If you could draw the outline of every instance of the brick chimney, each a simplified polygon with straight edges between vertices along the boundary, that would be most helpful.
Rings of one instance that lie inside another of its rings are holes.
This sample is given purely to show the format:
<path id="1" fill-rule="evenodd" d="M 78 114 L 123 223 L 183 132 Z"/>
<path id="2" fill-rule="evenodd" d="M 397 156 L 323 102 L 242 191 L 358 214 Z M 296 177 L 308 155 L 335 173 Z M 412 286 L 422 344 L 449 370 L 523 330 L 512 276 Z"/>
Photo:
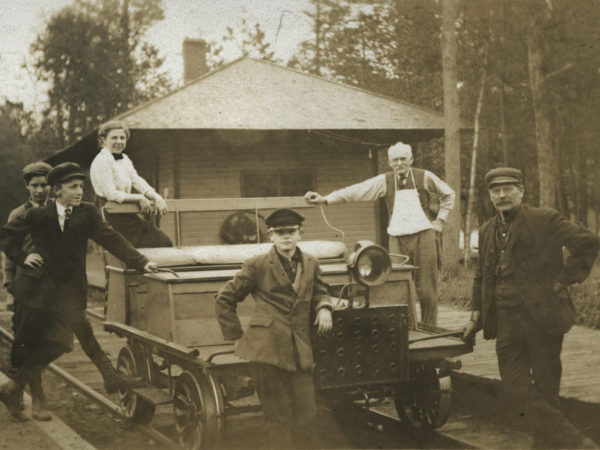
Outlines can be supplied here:
<path id="1" fill-rule="evenodd" d="M 195 39 L 185 38 L 183 42 L 183 52 L 184 71 L 183 75 L 184 79 L 184 85 L 200 77 L 208 71 L 206 63 L 206 54 L 207 46 L 205 41 L 201 39 Z"/>

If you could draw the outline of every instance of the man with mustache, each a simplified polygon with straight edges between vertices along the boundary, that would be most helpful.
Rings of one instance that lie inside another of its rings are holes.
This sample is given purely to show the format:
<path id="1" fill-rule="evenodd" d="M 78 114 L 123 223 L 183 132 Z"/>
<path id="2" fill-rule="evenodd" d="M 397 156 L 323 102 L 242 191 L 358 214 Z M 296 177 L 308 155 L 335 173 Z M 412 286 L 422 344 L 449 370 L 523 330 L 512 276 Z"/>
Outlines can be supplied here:
<path id="1" fill-rule="evenodd" d="M 496 339 L 496 351 L 501 379 L 509 401 L 529 419 L 535 446 L 545 448 L 581 448 L 586 440 L 560 411 L 559 394 L 561 371 L 560 356 L 564 335 L 573 325 L 575 314 L 567 289 L 571 284 L 583 282 L 590 272 L 599 249 L 599 239 L 592 232 L 564 218 L 554 209 L 533 207 L 522 203 L 524 192 L 521 171 L 513 168 L 495 168 L 485 175 L 491 201 L 497 214 L 482 225 L 479 231 L 479 260 L 473 287 L 471 320 L 467 325 L 463 337 L 464 341 L 473 341 L 476 331 L 483 329 L 484 339 Z M 563 262 L 563 246 L 570 253 Z"/>
<path id="2" fill-rule="evenodd" d="M 334 205 L 347 202 L 372 201 L 384 197 L 389 219 L 387 231 L 390 237 L 389 244 L 390 254 L 399 253 L 410 257 L 410 262 L 418 267 L 415 272 L 415 283 L 418 297 L 421 307 L 422 322 L 436 325 L 438 304 L 439 250 L 439 243 L 437 233 L 441 233 L 448 216 L 454 205 L 455 194 L 452 189 L 432 172 L 412 167 L 413 161 L 412 149 L 410 145 L 399 142 L 388 149 L 388 164 L 394 171 L 376 176 L 360 183 L 337 190 L 324 197 L 318 193 L 309 191 L 305 195 L 305 199 L 310 203 Z M 431 200 L 433 196 L 439 198 L 439 211 L 433 212 L 434 206 Z"/>

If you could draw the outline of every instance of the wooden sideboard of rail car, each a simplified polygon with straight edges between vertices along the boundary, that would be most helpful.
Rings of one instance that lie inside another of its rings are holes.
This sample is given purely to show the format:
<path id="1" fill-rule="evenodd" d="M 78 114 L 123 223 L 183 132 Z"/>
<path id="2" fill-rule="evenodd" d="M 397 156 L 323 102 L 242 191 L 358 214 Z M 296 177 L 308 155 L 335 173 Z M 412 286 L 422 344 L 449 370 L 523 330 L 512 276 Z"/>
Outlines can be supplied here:
<path id="1" fill-rule="evenodd" d="M 151 275 L 125 269 L 117 263 L 107 265 L 107 309 L 105 329 L 127 338 L 128 344 L 120 350 L 117 363 L 120 371 L 146 380 L 146 386 L 118 394 L 124 415 L 133 422 L 150 423 L 157 405 L 172 403 L 177 434 L 181 446 L 192 449 L 211 448 L 217 444 L 230 416 L 260 412 L 260 404 L 254 390 L 249 363 L 233 355 L 234 343 L 223 340 L 214 312 L 214 297 L 223 284 L 234 276 L 245 259 L 268 250 L 271 244 L 246 244 L 140 249 L 149 259 L 157 262 L 160 271 Z M 416 316 L 416 293 L 412 279 L 413 266 L 392 263 L 386 249 L 369 242 L 359 242 L 349 255 L 344 243 L 331 241 L 301 241 L 300 248 L 319 259 L 323 277 L 337 306 L 333 314 L 334 328 L 329 335 L 320 337 L 313 333 L 315 361 L 314 376 L 318 396 L 325 401 L 363 401 L 368 409 L 369 398 L 392 398 L 400 418 L 418 429 L 430 430 L 444 425 L 450 413 L 451 387 L 449 373 L 453 365 L 446 359 L 472 351 L 472 347 L 462 342 L 455 332 L 418 323 Z M 302 198 L 247 199 L 247 210 L 308 207 Z M 195 211 L 227 206 L 227 199 L 186 201 Z M 254 308 L 254 300 L 250 296 L 237 307 L 241 322 L 246 327 Z M 132 206 L 108 204 L 111 212 L 130 212 Z M 171 200 L 170 209 L 181 210 Z"/>

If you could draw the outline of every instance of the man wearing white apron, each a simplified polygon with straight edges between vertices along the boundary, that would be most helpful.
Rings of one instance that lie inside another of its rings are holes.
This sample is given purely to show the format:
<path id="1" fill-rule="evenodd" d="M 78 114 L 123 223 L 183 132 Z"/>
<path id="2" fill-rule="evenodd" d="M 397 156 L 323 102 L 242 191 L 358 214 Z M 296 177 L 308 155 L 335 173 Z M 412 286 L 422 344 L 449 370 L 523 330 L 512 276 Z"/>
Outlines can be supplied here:
<path id="1" fill-rule="evenodd" d="M 448 216 L 454 205 L 455 192 L 436 175 L 429 171 L 412 167 L 413 157 L 410 145 L 399 142 L 388 149 L 388 162 L 393 171 L 373 177 L 362 182 L 335 191 L 326 196 L 310 191 L 304 195 L 309 203 L 324 203 L 332 205 L 348 202 L 373 201 L 383 197 L 390 217 L 388 227 L 390 253 L 400 253 L 409 256 L 411 262 L 419 267 L 415 274 L 415 283 L 422 313 L 422 322 L 437 325 L 438 285 L 439 259 L 436 233 L 441 233 Z M 439 209 L 435 217 L 430 207 L 430 194 L 435 194 L 439 199 Z"/>

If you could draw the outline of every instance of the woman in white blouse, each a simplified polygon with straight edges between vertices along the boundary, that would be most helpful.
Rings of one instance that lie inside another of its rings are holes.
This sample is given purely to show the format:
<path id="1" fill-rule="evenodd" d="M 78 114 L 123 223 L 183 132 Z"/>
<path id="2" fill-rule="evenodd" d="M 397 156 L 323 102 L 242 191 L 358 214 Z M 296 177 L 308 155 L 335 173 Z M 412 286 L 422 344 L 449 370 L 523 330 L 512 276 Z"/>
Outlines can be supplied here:
<path id="1" fill-rule="evenodd" d="M 98 140 L 101 150 L 94 159 L 90 168 L 90 178 L 95 192 L 102 204 L 108 201 L 120 203 L 138 203 L 143 214 L 152 213 L 162 215 L 168 211 L 164 200 L 137 172 L 128 156 L 123 153 L 130 135 L 129 129 L 124 123 L 113 121 L 101 126 L 98 133 Z M 107 214 L 106 217 L 108 222 L 137 248 L 160 247 L 171 247 L 172 243 L 168 236 L 138 214 Z"/>

